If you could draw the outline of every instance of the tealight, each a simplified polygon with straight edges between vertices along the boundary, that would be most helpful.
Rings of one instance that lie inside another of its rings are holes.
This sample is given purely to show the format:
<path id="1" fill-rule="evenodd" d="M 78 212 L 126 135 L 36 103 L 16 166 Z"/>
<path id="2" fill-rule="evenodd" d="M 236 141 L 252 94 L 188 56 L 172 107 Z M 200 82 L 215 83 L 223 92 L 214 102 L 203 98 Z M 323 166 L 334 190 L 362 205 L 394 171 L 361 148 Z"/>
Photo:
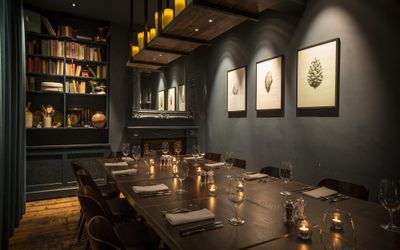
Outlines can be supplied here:
<path id="1" fill-rule="evenodd" d="M 178 169 L 176 164 L 173 164 L 172 169 L 172 173 L 173 177 L 177 177 L 178 173 Z"/>
<path id="2" fill-rule="evenodd" d="M 150 165 L 152 165 L 153 166 L 155 162 L 154 163 L 154 159 L 150 159 L 149 163 L 150 161 Z"/>
<path id="3" fill-rule="evenodd" d="M 343 223 L 341 217 L 341 213 L 339 212 L 334 212 L 332 216 L 332 229 L 335 230 L 339 231 L 343 230 Z"/>
<path id="4" fill-rule="evenodd" d="M 209 189 L 209 196 L 216 196 L 217 188 L 218 187 L 214 184 L 210 184 Z"/>
<path id="5" fill-rule="evenodd" d="M 201 167 L 197 167 L 196 170 L 196 175 L 199 176 L 201 175 L 202 169 Z"/>
<path id="6" fill-rule="evenodd" d="M 303 220 L 299 220 L 298 225 L 298 237 L 304 240 L 307 240 L 311 238 L 312 234 L 311 226 L 309 222 L 305 219 L 301 219 Z"/>

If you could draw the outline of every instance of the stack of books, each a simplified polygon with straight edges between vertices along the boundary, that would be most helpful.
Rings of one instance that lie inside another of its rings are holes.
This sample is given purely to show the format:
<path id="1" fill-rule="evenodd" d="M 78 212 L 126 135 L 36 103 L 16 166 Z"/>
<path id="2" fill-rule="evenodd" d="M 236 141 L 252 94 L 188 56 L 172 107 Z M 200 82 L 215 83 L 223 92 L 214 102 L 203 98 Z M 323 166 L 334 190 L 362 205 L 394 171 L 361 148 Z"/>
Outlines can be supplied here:
<path id="1" fill-rule="evenodd" d="M 63 85 L 62 83 L 52 82 L 41 82 L 41 91 L 48 92 L 63 92 Z"/>

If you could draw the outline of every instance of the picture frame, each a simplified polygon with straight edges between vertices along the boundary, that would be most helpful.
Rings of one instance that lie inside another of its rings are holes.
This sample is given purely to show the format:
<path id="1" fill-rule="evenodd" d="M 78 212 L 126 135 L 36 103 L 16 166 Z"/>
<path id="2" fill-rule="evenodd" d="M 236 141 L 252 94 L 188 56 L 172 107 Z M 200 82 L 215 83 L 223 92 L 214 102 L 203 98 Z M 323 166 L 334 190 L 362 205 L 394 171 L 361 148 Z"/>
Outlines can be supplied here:
<path id="1" fill-rule="evenodd" d="M 257 62 L 256 65 L 256 111 L 257 117 L 279 117 L 284 115 L 284 76 L 283 72 L 284 64 L 284 58 L 282 54 L 278 56 L 273 57 Z"/>
<path id="2" fill-rule="evenodd" d="M 163 91 L 159 91 L 158 94 L 158 110 L 162 111 L 165 110 L 165 90 L 161 90 Z"/>
<path id="3" fill-rule="evenodd" d="M 297 75 L 296 79 L 297 84 L 296 97 L 296 110 L 297 116 L 339 116 L 339 84 L 340 50 L 340 38 L 336 38 L 303 48 L 297 50 Z"/>
<path id="4" fill-rule="evenodd" d="M 167 110 L 170 111 L 175 111 L 176 105 L 176 88 L 174 87 L 168 89 L 167 106 Z"/>
<path id="5" fill-rule="evenodd" d="M 227 105 L 228 117 L 246 117 L 247 95 L 247 81 L 246 77 L 247 67 L 243 66 L 238 68 L 227 71 Z"/>
<path id="6" fill-rule="evenodd" d="M 179 85 L 178 88 L 178 111 L 186 111 L 186 100 L 185 85 Z"/>

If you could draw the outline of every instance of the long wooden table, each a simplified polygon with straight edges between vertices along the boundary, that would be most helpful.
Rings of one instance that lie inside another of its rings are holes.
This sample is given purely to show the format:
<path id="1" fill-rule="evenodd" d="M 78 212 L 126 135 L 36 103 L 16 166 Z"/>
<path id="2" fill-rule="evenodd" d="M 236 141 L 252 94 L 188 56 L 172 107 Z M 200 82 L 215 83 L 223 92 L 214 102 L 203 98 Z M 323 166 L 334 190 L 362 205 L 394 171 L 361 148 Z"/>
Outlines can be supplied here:
<path id="1" fill-rule="evenodd" d="M 323 249 L 318 230 L 313 228 L 312 241 L 302 241 L 296 238 L 296 233 L 284 224 L 282 218 L 284 197 L 278 193 L 283 190 L 294 190 L 307 185 L 294 181 L 286 185 L 280 180 L 272 180 L 267 182 L 247 181 L 245 187 L 246 201 L 238 207 L 238 215 L 245 220 L 245 224 L 240 226 L 232 226 L 226 220 L 234 215 L 234 208 L 227 196 L 226 192 L 228 181 L 226 174 L 236 175 L 245 171 L 235 167 L 230 170 L 222 167 L 214 170 L 214 176 L 218 189 L 217 196 L 209 197 L 207 185 L 201 185 L 200 177 L 196 176 L 194 166 L 190 167 L 189 175 L 183 183 L 184 189 L 188 191 L 181 195 L 174 192 L 180 187 L 179 179 L 172 177 L 170 170 L 165 167 L 155 166 L 153 175 L 146 174 L 147 168 L 143 161 L 139 161 L 137 175 L 117 177 L 111 174 L 112 167 L 103 166 L 105 162 L 112 162 L 112 159 L 98 159 L 100 163 L 132 206 L 153 228 L 170 248 L 175 249 L 275 249 Z M 354 221 L 357 240 L 357 249 L 400 249 L 400 234 L 385 231 L 378 226 L 389 221 L 388 212 L 378 204 L 353 198 L 335 203 L 331 203 L 310 198 L 300 194 L 293 194 L 290 199 L 295 200 L 301 196 L 306 202 L 305 213 L 313 225 L 320 225 L 324 211 L 329 208 L 340 208 L 351 213 Z M 215 213 L 217 220 L 224 221 L 223 228 L 183 237 L 179 236 L 179 230 L 189 225 L 171 226 L 162 215 L 162 211 L 178 207 L 194 209 L 207 208 Z M 148 185 L 165 183 L 172 191 L 171 195 L 140 198 L 131 188 L 135 185 Z"/>

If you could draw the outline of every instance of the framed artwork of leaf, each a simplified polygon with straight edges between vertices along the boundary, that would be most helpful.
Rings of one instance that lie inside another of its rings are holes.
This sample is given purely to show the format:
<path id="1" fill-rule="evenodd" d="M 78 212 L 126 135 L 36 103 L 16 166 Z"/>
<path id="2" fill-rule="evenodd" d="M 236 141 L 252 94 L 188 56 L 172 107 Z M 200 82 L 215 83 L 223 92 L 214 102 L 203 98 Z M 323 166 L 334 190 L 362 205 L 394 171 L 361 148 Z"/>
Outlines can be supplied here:
<path id="1" fill-rule="evenodd" d="M 175 111 L 176 95 L 176 89 L 177 88 L 173 87 L 169 89 L 168 90 L 167 110 L 169 111 Z"/>
<path id="2" fill-rule="evenodd" d="M 234 69 L 227 72 L 227 105 L 228 117 L 242 117 L 246 116 L 246 67 L 239 67 L 241 68 Z"/>
<path id="3" fill-rule="evenodd" d="M 297 116 L 338 116 L 339 106 L 338 100 L 339 88 L 339 68 L 340 46 L 340 42 L 339 38 L 327 41 L 297 50 Z"/>
<path id="4" fill-rule="evenodd" d="M 161 91 L 159 91 L 158 94 L 158 110 L 160 110 L 161 111 L 165 109 L 165 105 L 164 107 L 165 101 L 164 102 L 165 91 L 163 90 Z"/>
<path id="5" fill-rule="evenodd" d="M 283 116 L 283 110 L 284 100 L 283 96 L 284 92 L 283 69 L 283 56 L 278 56 L 272 58 L 261 61 L 256 63 L 256 111 L 258 117 L 264 117 Z"/>

